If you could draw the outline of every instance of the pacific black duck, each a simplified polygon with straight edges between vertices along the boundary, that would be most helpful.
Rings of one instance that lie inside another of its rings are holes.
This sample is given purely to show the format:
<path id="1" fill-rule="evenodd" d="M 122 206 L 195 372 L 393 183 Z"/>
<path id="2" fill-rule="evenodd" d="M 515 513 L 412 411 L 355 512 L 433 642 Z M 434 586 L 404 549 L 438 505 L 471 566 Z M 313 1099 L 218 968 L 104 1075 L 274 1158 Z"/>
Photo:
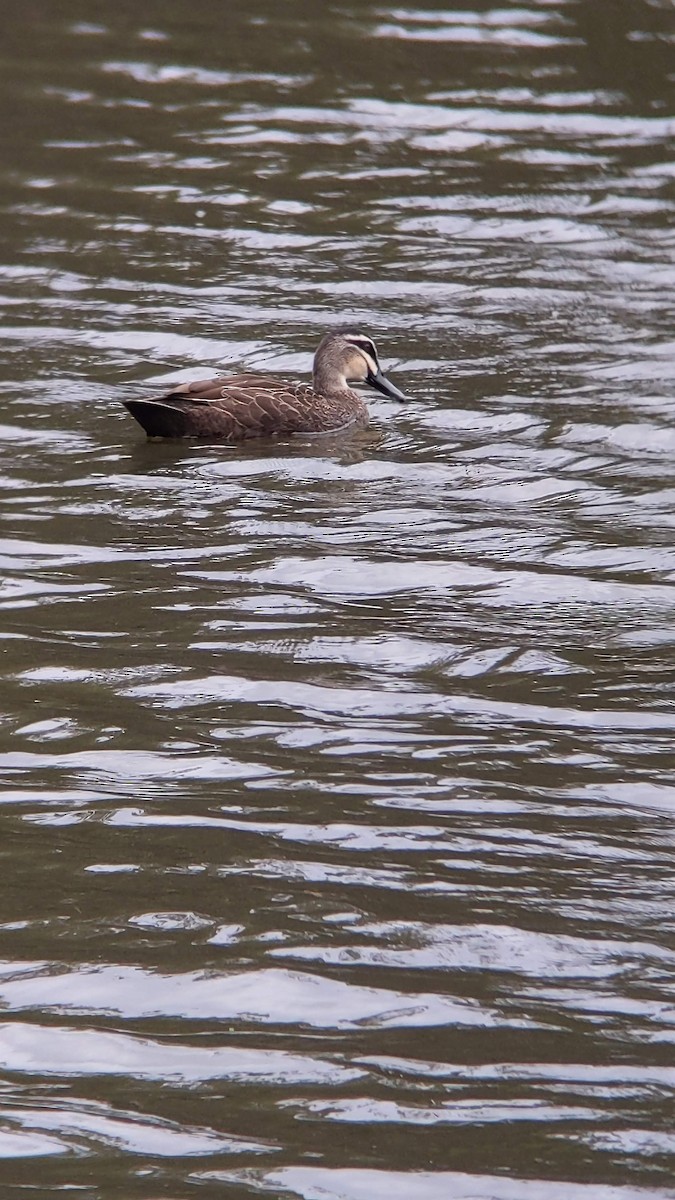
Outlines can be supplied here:
<path id="1" fill-rule="evenodd" d="M 319 344 L 314 359 L 312 384 L 250 373 L 217 377 L 178 385 L 166 394 L 156 397 L 124 401 L 125 406 L 150 437 L 180 438 L 189 437 L 232 440 L 279 434 L 332 432 L 351 426 L 366 426 L 368 422 L 367 406 L 359 394 L 350 388 L 349 383 L 364 383 L 390 397 L 400 400 L 407 399 L 382 373 L 375 344 L 367 335 L 349 328 L 327 333 Z"/>

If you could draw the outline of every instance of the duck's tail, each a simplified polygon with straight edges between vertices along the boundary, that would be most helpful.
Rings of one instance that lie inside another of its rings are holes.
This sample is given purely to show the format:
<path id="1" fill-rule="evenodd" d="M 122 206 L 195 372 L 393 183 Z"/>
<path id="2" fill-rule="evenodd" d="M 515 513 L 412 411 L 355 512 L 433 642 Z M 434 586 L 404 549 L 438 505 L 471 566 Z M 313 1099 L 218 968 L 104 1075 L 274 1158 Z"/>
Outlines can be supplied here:
<path id="1" fill-rule="evenodd" d="M 128 411 L 135 418 L 145 431 L 148 437 L 181 438 L 189 434 L 188 424 L 184 410 L 179 406 L 175 407 L 164 400 L 152 399 L 136 399 L 123 402 Z"/>

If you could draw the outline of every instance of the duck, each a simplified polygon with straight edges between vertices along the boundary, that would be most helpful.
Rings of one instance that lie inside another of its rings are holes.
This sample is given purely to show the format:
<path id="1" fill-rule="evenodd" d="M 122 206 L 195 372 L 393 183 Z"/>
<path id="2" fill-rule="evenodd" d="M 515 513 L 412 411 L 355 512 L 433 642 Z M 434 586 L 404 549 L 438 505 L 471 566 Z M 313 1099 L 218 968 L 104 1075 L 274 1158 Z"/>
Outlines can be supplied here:
<path id="1" fill-rule="evenodd" d="M 320 341 L 314 357 L 312 383 L 284 380 L 262 374 L 247 373 L 218 376 L 177 385 L 165 394 L 153 397 L 124 400 L 124 405 L 150 438 L 205 438 L 229 441 L 274 435 L 333 433 L 350 427 L 364 428 L 368 423 L 368 408 L 362 397 L 350 387 L 350 383 L 362 383 L 393 399 L 404 401 L 408 398 L 383 374 L 373 338 L 352 327 L 330 331 Z"/>

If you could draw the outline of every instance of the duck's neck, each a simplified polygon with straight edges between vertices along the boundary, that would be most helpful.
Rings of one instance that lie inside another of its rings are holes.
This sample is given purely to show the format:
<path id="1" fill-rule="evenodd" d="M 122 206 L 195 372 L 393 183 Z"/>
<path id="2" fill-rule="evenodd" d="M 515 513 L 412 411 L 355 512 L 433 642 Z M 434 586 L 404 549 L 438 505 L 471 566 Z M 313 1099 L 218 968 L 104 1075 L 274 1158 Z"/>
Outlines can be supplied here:
<path id="1" fill-rule="evenodd" d="M 344 374 L 333 365 L 328 363 L 320 363 L 315 365 L 313 372 L 313 382 L 314 390 L 319 394 L 327 397 L 339 395 L 344 396 L 353 396 L 358 399 L 357 395 L 348 385 Z"/>

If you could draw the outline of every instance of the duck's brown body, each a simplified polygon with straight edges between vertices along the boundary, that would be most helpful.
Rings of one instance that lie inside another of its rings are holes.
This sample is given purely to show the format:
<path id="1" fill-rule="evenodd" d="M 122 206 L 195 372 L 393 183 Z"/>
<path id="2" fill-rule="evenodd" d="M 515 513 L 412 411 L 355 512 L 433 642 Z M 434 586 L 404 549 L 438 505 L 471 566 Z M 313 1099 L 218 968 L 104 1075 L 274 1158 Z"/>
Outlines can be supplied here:
<path id="1" fill-rule="evenodd" d="M 385 393 L 400 399 L 406 398 L 381 374 L 374 344 L 364 335 L 339 332 L 326 335 L 315 354 L 313 383 L 292 382 L 250 373 L 217 377 L 181 385 L 162 396 L 125 401 L 125 406 L 150 436 L 174 438 L 191 437 L 236 440 L 262 436 L 336 431 L 351 425 L 364 427 L 368 421 L 367 407 L 359 395 L 348 386 L 347 378 L 369 383 Z"/>
<path id="2" fill-rule="evenodd" d="M 161 397 L 125 401 L 125 406 L 151 437 L 206 437 L 233 440 L 277 434 L 314 433 L 339 429 L 350 424 L 367 425 L 367 406 L 353 390 L 345 388 L 343 393 L 328 400 L 309 384 L 288 382 L 256 375 L 243 374 L 189 383 Z"/>

